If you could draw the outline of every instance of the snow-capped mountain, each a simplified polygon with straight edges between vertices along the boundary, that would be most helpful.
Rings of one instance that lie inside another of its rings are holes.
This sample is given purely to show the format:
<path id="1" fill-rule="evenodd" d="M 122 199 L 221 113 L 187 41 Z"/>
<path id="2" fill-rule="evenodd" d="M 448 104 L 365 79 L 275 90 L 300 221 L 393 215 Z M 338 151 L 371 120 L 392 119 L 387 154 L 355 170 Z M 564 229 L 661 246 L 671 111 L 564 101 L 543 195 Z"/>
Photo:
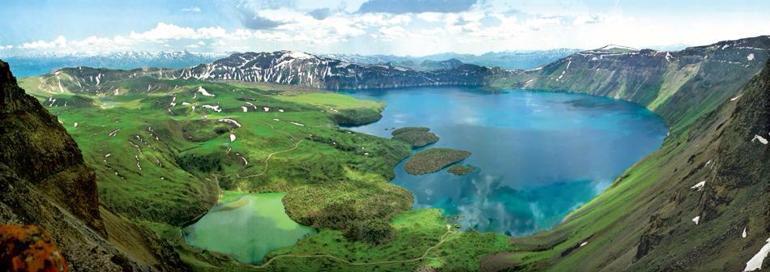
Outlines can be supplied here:
<path id="1" fill-rule="evenodd" d="M 544 65 L 580 51 L 576 49 L 551 49 L 549 50 L 506 51 L 498 52 L 490 52 L 478 55 L 471 54 L 449 53 L 444 53 L 417 57 L 407 56 L 378 55 L 336 54 L 322 55 L 330 58 L 342 60 L 353 63 L 364 64 L 384 64 L 389 63 L 393 65 L 408 67 L 417 70 L 431 70 L 433 62 L 455 59 L 464 63 L 490 67 L 498 67 L 506 69 L 529 69 Z"/>
<path id="2" fill-rule="evenodd" d="M 424 86 L 457 85 L 476 86 L 484 84 L 487 77 L 499 70 L 475 65 L 459 63 L 455 60 L 452 65 L 447 65 L 434 70 L 426 71 L 420 71 L 405 67 L 388 64 L 359 64 L 301 52 L 291 51 L 275 51 L 277 52 L 245 53 L 238 53 L 211 63 L 180 70 L 177 77 L 184 79 L 225 80 L 234 80 L 250 82 L 262 82 L 297 85 L 317 88 L 334 89 L 388 88 L 410 86 Z"/>
<path id="3" fill-rule="evenodd" d="M 144 67 L 183 68 L 213 61 L 223 56 L 219 55 L 194 53 L 186 51 L 164 52 L 127 51 L 103 55 L 34 55 L 10 57 L 5 59 L 14 67 L 14 72 L 18 77 L 33 76 L 48 73 L 60 68 L 81 66 L 96 67 L 114 69 L 130 69 Z"/>

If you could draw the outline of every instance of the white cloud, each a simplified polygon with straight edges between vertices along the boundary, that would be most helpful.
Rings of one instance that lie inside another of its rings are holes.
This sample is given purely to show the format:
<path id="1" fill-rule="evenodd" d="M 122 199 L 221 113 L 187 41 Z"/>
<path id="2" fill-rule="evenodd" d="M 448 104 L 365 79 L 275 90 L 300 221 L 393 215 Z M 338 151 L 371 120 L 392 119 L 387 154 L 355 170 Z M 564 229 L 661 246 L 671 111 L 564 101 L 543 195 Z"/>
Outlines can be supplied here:
<path id="1" fill-rule="evenodd" d="M 201 11 L 201 9 L 199 7 L 195 6 L 192 7 L 184 8 L 180 11 L 184 12 L 195 13 L 200 13 Z"/>
<path id="2" fill-rule="evenodd" d="M 261 29 L 238 28 L 228 29 L 217 26 L 194 28 L 160 22 L 151 29 L 112 36 L 93 36 L 78 40 L 71 40 L 61 36 L 51 40 L 44 40 L 0 47 L 3 51 L 19 54 L 43 52 L 93 54 L 131 50 L 151 51 L 188 49 L 203 52 L 223 53 L 234 51 L 264 51 L 290 49 L 321 53 L 342 53 L 420 55 L 449 51 L 468 53 L 522 49 L 577 48 L 595 48 L 611 43 L 640 47 L 670 44 L 706 44 L 720 40 L 754 36 L 770 33 L 770 19 L 763 17 L 749 17 L 738 14 L 726 14 L 718 20 L 708 16 L 682 18 L 661 16 L 647 17 L 632 16 L 615 10 L 599 12 L 578 8 L 570 9 L 538 9 L 528 12 L 487 5 L 478 5 L 466 11 L 451 13 L 430 12 L 401 14 L 348 12 L 343 9 L 330 10 L 328 16 L 314 17 L 304 11 L 284 6 L 258 9 L 254 15 L 278 23 L 276 27 Z"/>

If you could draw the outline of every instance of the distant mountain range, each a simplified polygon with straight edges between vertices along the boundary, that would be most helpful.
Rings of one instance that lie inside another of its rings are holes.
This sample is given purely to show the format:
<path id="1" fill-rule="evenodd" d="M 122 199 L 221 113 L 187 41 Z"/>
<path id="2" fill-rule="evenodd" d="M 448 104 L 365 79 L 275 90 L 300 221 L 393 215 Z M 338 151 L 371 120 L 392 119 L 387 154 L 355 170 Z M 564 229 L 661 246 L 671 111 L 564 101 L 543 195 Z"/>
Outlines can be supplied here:
<path id="1" fill-rule="evenodd" d="M 61 68 L 68 67 L 84 66 L 114 69 L 130 69 L 146 67 L 180 68 L 189 67 L 203 63 L 211 62 L 224 56 L 220 55 L 192 53 L 187 51 L 171 52 L 163 52 L 155 53 L 130 51 L 104 55 L 83 56 L 77 55 L 65 55 L 61 56 L 53 55 L 42 55 L 9 57 L 4 59 L 14 68 L 14 74 L 19 77 L 33 76 L 45 74 Z"/>
<path id="2" fill-rule="evenodd" d="M 41 77 L 52 90 L 77 90 L 81 92 L 104 94 L 114 94 L 116 88 L 122 86 L 119 82 L 123 80 L 141 77 L 160 79 L 232 80 L 239 81 L 284 84 L 323 89 L 363 89 L 432 86 L 483 86 L 488 84 L 487 80 L 496 76 L 511 73 L 506 70 L 462 63 L 456 60 L 430 62 L 434 69 L 428 70 L 417 70 L 407 67 L 388 64 L 360 64 L 295 51 L 257 52 L 237 53 L 212 62 L 182 69 L 148 68 L 125 70 L 83 67 L 64 68 Z M 149 91 L 160 86 L 156 85 L 145 88 Z"/>
<path id="3" fill-rule="evenodd" d="M 417 70 L 427 70 L 434 69 L 434 62 L 454 59 L 463 63 L 472 64 L 489 67 L 498 67 L 506 69 L 532 69 L 552 62 L 577 52 L 581 50 L 575 49 L 553 49 L 551 50 L 513 51 L 493 52 L 485 53 L 480 55 L 451 53 L 444 53 L 418 57 L 383 55 L 354 55 L 336 54 L 322 55 L 325 57 L 342 60 L 353 63 L 364 64 L 389 64 L 407 67 Z"/>
<path id="4" fill-rule="evenodd" d="M 103 55 L 36 55 L 8 57 L 4 59 L 14 67 L 15 74 L 19 77 L 35 76 L 45 74 L 61 68 L 82 66 L 89 67 L 115 69 L 130 69 L 151 67 L 176 69 L 192 67 L 201 64 L 213 62 L 228 55 L 194 53 L 185 51 L 173 52 L 160 52 L 156 53 L 129 51 Z M 579 51 L 574 49 L 553 49 L 555 50 L 493 52 L 479 55 L 447 53 L 418 57 L 412 57 L 385 55 L 318 55 L 318 57 L 338 60 L 359 65 L 382 65 L 407 68 L 418 71 L 430 71 L 456 67 L 463 63 L 489 67 L 500 67 L 506 69 L 529 69 L 544 65 Z"/>
<path id="5" fill-rule="evenodd" d="M 166 79 L 228 80 L 282 84 L 331 90 L 348 89 L 368 89 L 431 86 L 489 86 L 506 88 L 515 87 L 577 91 L 629 100 L 659 111 L 664 117 L 684 113 L 667 108 L 678 103 L 679 95 L 708 95 L 708 99 L 716 98 L 725 99 L 727 92 L 695 93 L 699 90 L 715 84 L 712 91 L 722 87 L 733 89 L 753 75 L 767 57 L 767 40 L 764 36 L 675 51 L 660 51 L 615 45 L 568 54 L 571 50 L 554 50 L 547 56 L 555 58 L 562 54 L 568 55 L 546 64 L 531 68 L 511 70 L 465 62 L 459 59 L 468 55 L 445 54 L 419 58 L 410 58 L 389 56 L 317 55 L 295 51 L 255 52 L 238 53 L 206 63 L 184 68 L 165 68 L 173 65 L 157 65 L 153 68 L 118 70 L 80 66 L 62 69 L 43 77 L 51 88 L 77 88 L 83 91 L 108 94 L 115 92 L 115 80 L 138 77 Z M 115 57 L 110 59 L 119 60 L 128 59 L 179 64 L 208 58 L 187 53 L 160 57 Z M 519 56 L 537 56 L 545 58 L 545 50 L 535 53 L 515 53 Z M 735 75 L 719 77 L 720 82 L 711 82 L 715 70 L 724 75 Z M 506 54 L 513 60 L 512 53 L 491 53 L 476 57 Z M 660 90 L 659 93 L 649 92 L 650 88 Z M 146 86 L 148 91 L 160 86 Z M 445 57 L 459 57 L 446 60 L 437 60 Z"/>

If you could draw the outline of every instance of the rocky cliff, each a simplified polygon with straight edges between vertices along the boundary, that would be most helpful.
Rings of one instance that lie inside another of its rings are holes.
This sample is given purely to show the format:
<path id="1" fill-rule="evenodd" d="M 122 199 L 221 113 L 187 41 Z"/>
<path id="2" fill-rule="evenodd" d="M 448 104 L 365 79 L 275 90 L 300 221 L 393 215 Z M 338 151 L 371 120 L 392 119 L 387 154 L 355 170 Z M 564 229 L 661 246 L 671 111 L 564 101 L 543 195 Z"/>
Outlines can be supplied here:
<path id="1" fill-rule="evenodd" d="M 73 139 L 69 136 L 55 117 L 48 113 L 36 99 L 28 95 L 19 87 L 7 64 L 0 62 L 0 88 L 3 92 L 0 96 L 0 122 L 4 125 L 0 126 L 0 138 L 4 144 L 0 146 L 0 161 L 19 177 L 43 189 L 59 202 L 65 205 L 76 216 L 98 231 L 103 231 L 104 229 L 98 209 L 98 197 L 94 172 L 84 164 L 81 153 Z"/>
<path id="2" fill-rule="evenodd" d="M 714 110 L 722 101 L 733 96 L 739 89 L 762 69 L 767 58 L 770 47 L 770 35 L 751 38 L 721 42 L 705 46 L 691 47 L 681 51 L 668 52 L 645 49 L 639 50 L 615 46 L 609 46 L 594 50 L 582 51 L 534 70 L 518 71 L 512 76 L 498 77 L 492 84 L 499 87 L 521 87 L 531 89 L 556 90 L 585 93 L 627 100 L 645 106 L 661 115 L 675 130 L 690 124 L 701 115 Z"/>
<path id="3" fill-rule="evenodd" d="M 19 87 L 7 64 L 0 61 L 0 211 L 0 224 L 30 224 L 39 226 L 50 233 L 73 271 L 137 271 L 157 269 L 168 270 L 184 269 L 175 253 L 148 232 L 100 207 L 96 181 L 93 171 L 85 165 L 78 146 L 54 117 L 32 97 L 28 95 Z"/>

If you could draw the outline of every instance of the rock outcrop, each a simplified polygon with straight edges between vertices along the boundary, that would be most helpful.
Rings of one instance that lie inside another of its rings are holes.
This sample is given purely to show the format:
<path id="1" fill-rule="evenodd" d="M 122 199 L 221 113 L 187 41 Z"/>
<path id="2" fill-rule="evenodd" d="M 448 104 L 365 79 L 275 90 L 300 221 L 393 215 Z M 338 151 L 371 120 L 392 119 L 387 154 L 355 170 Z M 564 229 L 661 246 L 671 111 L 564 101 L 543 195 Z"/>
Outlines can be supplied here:
<path id="1" fill-rule="evenodd" d="M 104 229 L 98 209 L 98 195 L 94 172 L 84 164 L 83 158 L 76 144 L 63 127 L 34 97 L 28 95 L 19 87 L 7 64 L 0 61 L 0 124 L 0 139 L 3 143 L 0 147 L 0 161 L 20 178 L 29 182 L 49 194 L 53 199 L 67 207 L 69 211 L 94 229 L 103 233 Z"/>
<path id="2" fill-rule="evenodd" d="M 28 95 L 19 87 L 7 64 L 0 60 L 0 224 L 35 225 L 48 232 L 68 263 L 71 271 L 139 271 L 162 270 L 187 270 L 179 258 L 168 245 L 154 237 L 151 233 L 119 217 L 100 207 L 95 174 L 84 162 L 78 146 L 54 117 L 32 97 Z"/>

